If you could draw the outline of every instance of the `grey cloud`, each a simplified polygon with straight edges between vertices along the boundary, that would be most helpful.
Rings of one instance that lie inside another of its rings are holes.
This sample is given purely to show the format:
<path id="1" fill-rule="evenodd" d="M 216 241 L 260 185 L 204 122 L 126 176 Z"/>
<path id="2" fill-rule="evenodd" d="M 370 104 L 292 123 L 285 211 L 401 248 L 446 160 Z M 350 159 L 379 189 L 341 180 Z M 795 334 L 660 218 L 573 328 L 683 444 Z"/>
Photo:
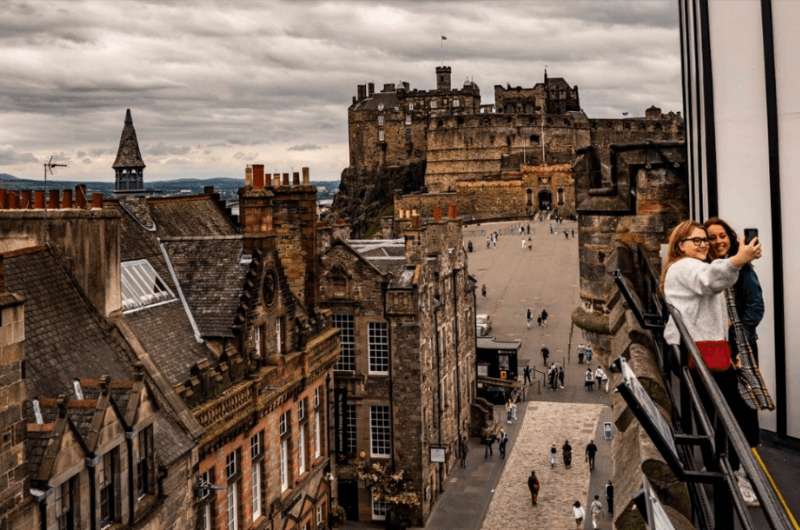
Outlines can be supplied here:
<path id="1" fill-rule="evenodd" d="M 288 151 L 308 151 L 319 150 L 323 148 L 322 146 L 315 144 L 310 144 L 306 143 L 306 144 L 293 145 L 288 148 Z"/>
<path id="2" fill-rule="evenodd" d="M 30 152 L 23 152 L 16 150 L 12 145 L 0 145 L 0 164 L 13 165 L 32 163 L 37 163 L 38 161 L 36 157 Z"/>

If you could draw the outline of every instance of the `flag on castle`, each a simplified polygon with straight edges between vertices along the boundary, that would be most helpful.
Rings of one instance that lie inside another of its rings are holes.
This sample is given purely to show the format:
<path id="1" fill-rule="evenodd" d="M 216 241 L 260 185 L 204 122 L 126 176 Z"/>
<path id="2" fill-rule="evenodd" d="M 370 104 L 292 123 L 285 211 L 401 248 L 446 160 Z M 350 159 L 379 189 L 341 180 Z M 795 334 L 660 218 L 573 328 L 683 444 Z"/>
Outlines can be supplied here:
<path id="1" fill-rule="evenodd" d="M 441 36 L 441 40 L 447 40 L 447 37 L 443 35 Z"/>

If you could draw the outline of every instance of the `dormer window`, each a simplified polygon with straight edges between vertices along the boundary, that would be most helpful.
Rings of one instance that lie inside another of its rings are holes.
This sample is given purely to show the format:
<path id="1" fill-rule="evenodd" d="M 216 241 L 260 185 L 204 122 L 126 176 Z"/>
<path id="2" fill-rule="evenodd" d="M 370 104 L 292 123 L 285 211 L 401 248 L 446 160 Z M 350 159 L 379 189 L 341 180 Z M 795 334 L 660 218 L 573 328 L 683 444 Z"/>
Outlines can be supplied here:
<path id="1" fill-rule="evenodd" d="M 121 269 L 122 305 L 123 311 L 128 312 L 154 305 L 172 301 L 176 299 L 173 293 L 146 259 L 121 262 Z"/>
<path id="2" fill-rule="evenodd" d="M 154 492 L 153 485 L 154 456 L 153 427 L 149 426 L 138 433 L 137 477 L 137 491 L 139 498 L 143 497 Z"/>
<path id="3" fill-rule="evenodd" d="M 118 506 L 119 494 L 119 482 L 118 478 L 119 460 L 119 449 L 115 448 L 103 455 L 102 460 L 102 465 L 98 479 L 100 494 L 100 522 L 102 527 L 110 525 L 119 519 L 119 510 Z"/>

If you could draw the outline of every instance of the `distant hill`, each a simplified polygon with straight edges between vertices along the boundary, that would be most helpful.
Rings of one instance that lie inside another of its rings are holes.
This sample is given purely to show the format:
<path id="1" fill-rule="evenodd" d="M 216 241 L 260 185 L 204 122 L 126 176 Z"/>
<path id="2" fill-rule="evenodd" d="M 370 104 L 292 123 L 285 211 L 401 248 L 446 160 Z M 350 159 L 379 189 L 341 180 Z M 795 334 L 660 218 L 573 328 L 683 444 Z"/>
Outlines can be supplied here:
<path id="1" fill-rule="evenodd" d="M 202 193 L 204 186 L 213 186 L 225 199 L 234 199 L 237 195 L 238 190 L 242 185 L 242 179 L 238 178 L 219 177 L 206 179 L 194 178 L 185 178 L 150 182 L 145 184 L 146 189 L 155 192 L 166 194 L 191 194 Z M 113 193 L 114 183 L 101 181 L 82 181 L 48 180 L 47 185 L 49 189 L 70 189 L 79 184 L 85 184 L 88 192 L 101 192 L 105 194 Z M 17 190 L 26 189 L 43 189 L 43 183 L 41 179 L 30 179 L 20 178 L 4 173 L 0 173 L 0 188 Z M 339 186 L 339 181 L 311 181 L 312 185 L 325 189 L 318 192 L 319 199 L 332 198 L 335 191 Z"/>

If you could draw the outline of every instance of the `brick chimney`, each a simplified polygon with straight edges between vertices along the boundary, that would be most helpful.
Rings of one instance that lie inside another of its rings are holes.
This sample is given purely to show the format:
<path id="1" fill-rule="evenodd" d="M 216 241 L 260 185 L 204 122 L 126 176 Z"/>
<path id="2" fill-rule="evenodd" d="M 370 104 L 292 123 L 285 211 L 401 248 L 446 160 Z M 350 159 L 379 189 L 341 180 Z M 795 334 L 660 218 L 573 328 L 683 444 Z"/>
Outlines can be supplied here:
<path id="1" fill-rule="evenodd" d="M 300 184 L 300 173 L 293 173 L 294 186 L 288 186 L 288 173 L 284 173 L 284 186 L 274 189 L 273 208 L 273 223 L 277 249 L 292 290 L 310 310 L 316 302 L 318 286 L 317 245 L 317 205 L 316 188 L 310 185 L 310 177 L 308 168 L 303 167 L 302 172 L 304 184 Z M 309 184 L 305 184 L 307 177 Z"/>
<path id="2" fill-rule="evenodd" d="M 257 250 L 264 252 L 274 249 L 273 210 L 273 201 L 274 193 L 269 187 L 269 174 L 265 174 L 263 164 L 254 164 L 247 167 L 245 173 L 245 184 L 239 191 L 239 222 L 244 238 L 243 244 L 245 251 L 251 253 Z"/>

